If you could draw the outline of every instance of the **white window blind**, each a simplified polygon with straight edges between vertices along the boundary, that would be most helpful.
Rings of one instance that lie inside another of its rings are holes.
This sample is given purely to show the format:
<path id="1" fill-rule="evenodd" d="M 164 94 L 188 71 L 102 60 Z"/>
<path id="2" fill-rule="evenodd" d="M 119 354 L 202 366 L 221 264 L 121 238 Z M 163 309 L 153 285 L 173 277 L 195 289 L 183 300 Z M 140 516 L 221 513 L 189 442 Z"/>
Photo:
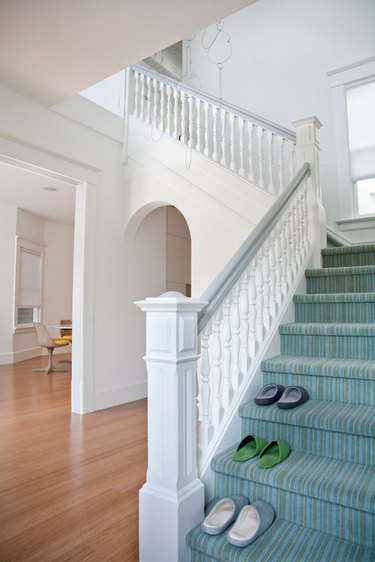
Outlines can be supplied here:
<path id="1" fill-rule="evenodd" d="M 18 307 L 23 308 L 37 308 L 41 306 L 41 255 L 25 250 L 21 248 L 19 256 L 19 272 L 18 295 Z"/>
<path id="2" fill-rule="evenodd" d="M 375 81 L 371 81 L 347 88 L 347 99 L 348 121 L 350 153 L 352 180 L 358 180 L 375 177 Z"/>

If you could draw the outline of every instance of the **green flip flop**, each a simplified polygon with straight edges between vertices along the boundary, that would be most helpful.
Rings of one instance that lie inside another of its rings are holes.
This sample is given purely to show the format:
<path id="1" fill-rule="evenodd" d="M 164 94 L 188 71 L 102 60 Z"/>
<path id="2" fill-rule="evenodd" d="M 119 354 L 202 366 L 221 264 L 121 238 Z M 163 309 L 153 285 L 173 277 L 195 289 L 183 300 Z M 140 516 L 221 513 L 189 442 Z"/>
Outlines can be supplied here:
<path id="1" fill-rule="evenodd" d="M 260 457 L 258 463 L 258 467 L 263 468 L 270 468 L 280 463 L 287 458 L 291 451 L 291 448 L 288 442 L 281 440 L 275 440 L 277 441 L 272 441 L 266 445 L 262 451 L 261 450 Z"/>
<path id="2" fill-rule="evenodd" d="M 248 435 L 241 441 L 235 453 L 232 458 L 233 460 L 241 462 L 251 459 L 259 454 L 264 448 L 267 444 L 267 440 L 261 438 Z"/>

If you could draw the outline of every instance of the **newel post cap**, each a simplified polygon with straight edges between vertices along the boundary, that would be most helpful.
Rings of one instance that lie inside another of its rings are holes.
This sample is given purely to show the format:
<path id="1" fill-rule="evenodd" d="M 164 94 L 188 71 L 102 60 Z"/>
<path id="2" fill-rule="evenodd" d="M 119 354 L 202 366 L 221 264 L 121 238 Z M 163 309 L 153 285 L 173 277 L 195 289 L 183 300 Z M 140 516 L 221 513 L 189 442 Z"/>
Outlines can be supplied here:
<path id="1" fill-rule="evenodd" d="M 187 297 L 181 293 L 174 291 L 168 291 L 157 297 L 149 297 L 141 301 L 135 301 L 134 304 L 145 312 L 174 312 L 181 311 L 200 312 L 209 302 L 198 299 Z"/>
<path id="2" fill-rule="evenodd" d="M 198 337 L 197 315 L 207 304 L 208 302 L 190 298 L 176 292 L 166 292 L 159 297 L 146 299 L 135 303 L 142 311 L 146 312 L 146 362 L 155 361 L 168 364 L 196 360 L 198 351 Z"/>

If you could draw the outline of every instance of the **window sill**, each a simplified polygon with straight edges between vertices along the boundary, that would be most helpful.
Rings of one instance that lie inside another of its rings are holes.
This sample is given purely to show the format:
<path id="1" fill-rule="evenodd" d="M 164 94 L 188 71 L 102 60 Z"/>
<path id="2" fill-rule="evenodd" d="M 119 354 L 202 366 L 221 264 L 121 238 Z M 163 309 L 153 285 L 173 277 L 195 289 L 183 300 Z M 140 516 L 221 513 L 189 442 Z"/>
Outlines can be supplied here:
<path id="1" fill-rule="evenodd" d="M 34 331 L 35 331 L 35 329 L 33 325 L 25 325 L 23 326 L 17 326 L 13 328 L 13 333 L 15 334 L 26 333 L 30 333 Z"/>
<path id="2" fill-rule="evenodd" d="M 365 230 L 375 228 L 375 215 L 364 215 L 358 217 L 345 219 L 341 219 L 336 221 L 339 226 L 341 231 Z"/>

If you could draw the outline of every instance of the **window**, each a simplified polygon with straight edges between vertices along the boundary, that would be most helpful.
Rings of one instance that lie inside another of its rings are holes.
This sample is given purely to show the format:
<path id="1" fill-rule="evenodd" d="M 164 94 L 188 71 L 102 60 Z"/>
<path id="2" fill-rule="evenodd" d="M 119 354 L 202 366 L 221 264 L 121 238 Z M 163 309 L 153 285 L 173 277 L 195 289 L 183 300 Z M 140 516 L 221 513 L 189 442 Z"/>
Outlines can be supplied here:
<path id="1" fill-rule="evenodd" d="M 123 70 L 103 80 L 80 92 L 81 96 L 86 98 L 114 114 L 123 118 L 124 114 L 125 84 L 125 70 Z"/>
<path id="2" fill-rule="evenodd" d="M 354 199 L 356 204 L 356 211 L 358 215 L 375 214 L 375 79 L 347 88 L 347 103 L 350 158 L 351 176 L 355 189 Z"/>
<path id="3" fill-rule="evenodd" d="M 15 329 L 24 328 L 31 328 L 34 322 L 38 322 L 41 320 L 42 304 L 42 283 L 43 261 L 43 248 L 30 242 L 17 237 L 16 268 L 15 297 Z"/>

